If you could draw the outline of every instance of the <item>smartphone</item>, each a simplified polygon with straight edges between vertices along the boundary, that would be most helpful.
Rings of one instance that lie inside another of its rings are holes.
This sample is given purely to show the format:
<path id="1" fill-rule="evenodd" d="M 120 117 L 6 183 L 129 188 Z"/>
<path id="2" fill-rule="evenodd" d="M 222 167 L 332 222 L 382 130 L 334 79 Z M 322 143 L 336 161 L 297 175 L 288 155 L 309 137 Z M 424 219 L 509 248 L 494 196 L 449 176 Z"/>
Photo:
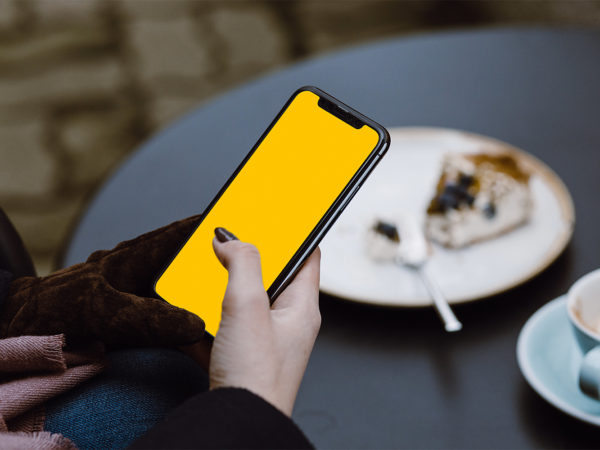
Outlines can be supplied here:
<path id="1" fill-rule="evenodd" d="M 154 288 L 156 293 L 167 302 L 195 313 L 204 319 L 207 333 L 216 335 L 221 317 L 221 305 L 228 280 L 227 273 L 216 258 L 212 246 L 215 227 L 223 227 L 235 234 L 240 240 L 254 244 L 260 252 L 264 287 L 273 302 L 295 275 L 388 149 L 391 140 L 386 129 L 318 88 L 307 85 L 294 93 L 204 212 L 201 222 L 156 281 Z"/>

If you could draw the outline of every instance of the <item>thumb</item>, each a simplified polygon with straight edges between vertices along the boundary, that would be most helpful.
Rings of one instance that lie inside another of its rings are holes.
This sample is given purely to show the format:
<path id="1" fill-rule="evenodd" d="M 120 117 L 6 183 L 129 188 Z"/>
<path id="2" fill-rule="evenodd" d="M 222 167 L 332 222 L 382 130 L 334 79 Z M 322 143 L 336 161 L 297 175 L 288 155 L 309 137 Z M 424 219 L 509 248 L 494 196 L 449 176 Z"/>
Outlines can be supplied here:
<path id="1" fill-rule="evenodd" d="M 258 250 L 254 245 L 240 241 L 231 233 L 221 228 L 216 228 L 213 243 L 214 252 L 221 263 L 227 270 L 229 278 L 223 306 L 226 308 L 240 306 L 249 302 L 255 301 L 256 297 L 264 297 L 268 306 L 268 300 L 263 283 L 260 256 Z"/>

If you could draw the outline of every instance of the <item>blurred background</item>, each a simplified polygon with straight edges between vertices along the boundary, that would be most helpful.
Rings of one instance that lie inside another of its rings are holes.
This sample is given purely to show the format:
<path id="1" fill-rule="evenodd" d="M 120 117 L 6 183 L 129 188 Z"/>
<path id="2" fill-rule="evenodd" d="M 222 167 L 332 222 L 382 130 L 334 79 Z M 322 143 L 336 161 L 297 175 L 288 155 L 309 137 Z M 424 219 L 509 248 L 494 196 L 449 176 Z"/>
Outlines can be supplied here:
<path id="1" fill-rule="evenodd" d="M 120 163 L 147 138 L 179 116 L 220 93 L 289 64 L 324 53 L 386 37 L 478 27 L 536 25 L 561 26 L 600 26 L 600 0 L 543 1 L 523 0 L 474 1 L 426 0 L 403 1 L 359 0 L 245 0 L 0 0 L 0 204 L 22 235 L 40 274 L 46 274 L 54 269 L 71 232 L 94 192 Z"/>

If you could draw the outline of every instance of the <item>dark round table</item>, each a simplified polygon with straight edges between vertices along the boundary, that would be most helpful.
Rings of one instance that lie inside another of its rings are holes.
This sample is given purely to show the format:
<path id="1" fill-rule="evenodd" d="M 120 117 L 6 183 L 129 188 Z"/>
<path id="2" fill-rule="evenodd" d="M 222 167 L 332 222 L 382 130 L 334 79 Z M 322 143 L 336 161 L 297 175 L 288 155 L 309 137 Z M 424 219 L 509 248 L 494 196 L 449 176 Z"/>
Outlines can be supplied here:
<path id="1" fill-rule="evenodd" d="M 95 249 L 111 247 L 123 240 L 182 217 L 202 211 L 292 92 L 301 85 L 312 84 L 326 90 L 387 127 L 421 125 L 463 129 L 495 137 L 521 147 L 546 162 L 564 181 L 574 198 L 577 220 L 573 240 L 561 257 L 543 273 L 522 286 L 495 297 L 454 308 L 466 327 L 455 335 L 445 333 L 432 309 L 388 309 L 361 305 L 322 295 L 323 326 L 297 399 L 294 418 L 319 448 L 466 448 L 597 447 L 600 443 L 600 430 L 563 414 L 540 398 L 523 379 L 516 362 L 515 347 L 519 331 L 529 316 L 545 303 L 564 293 L 579 276 L 600 266 L 600 30 L 519 28 L 444 33 L 386 40 L 319 57 L 252 82 L 216 98 L 161 131 L 128 159 L 94 198 L 74 234 L 64 260 L 64 266 L 82 261 Z"/>

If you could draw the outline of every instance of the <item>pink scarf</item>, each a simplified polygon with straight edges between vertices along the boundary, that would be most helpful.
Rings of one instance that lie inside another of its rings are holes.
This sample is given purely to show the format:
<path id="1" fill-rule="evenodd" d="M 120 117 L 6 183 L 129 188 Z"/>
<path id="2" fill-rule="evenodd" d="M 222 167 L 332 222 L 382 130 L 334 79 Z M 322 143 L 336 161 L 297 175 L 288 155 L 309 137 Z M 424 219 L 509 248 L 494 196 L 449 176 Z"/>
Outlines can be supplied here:
<path id="1" fill-rule="evenodd" d="M 0 340 L 0 449 L 22 448 L 43 449 L 72 449 L 76 448 L 72 442 L 61 435 L 42 431 L 45 419 L 43 405 L 45 401 L 68 390 L 99 373 L 104 367 L 101 348 L 96 348 L 89 351 L 76 353 L 64 352 L 64 335 L 52 336 L 24 336 Z"/>

